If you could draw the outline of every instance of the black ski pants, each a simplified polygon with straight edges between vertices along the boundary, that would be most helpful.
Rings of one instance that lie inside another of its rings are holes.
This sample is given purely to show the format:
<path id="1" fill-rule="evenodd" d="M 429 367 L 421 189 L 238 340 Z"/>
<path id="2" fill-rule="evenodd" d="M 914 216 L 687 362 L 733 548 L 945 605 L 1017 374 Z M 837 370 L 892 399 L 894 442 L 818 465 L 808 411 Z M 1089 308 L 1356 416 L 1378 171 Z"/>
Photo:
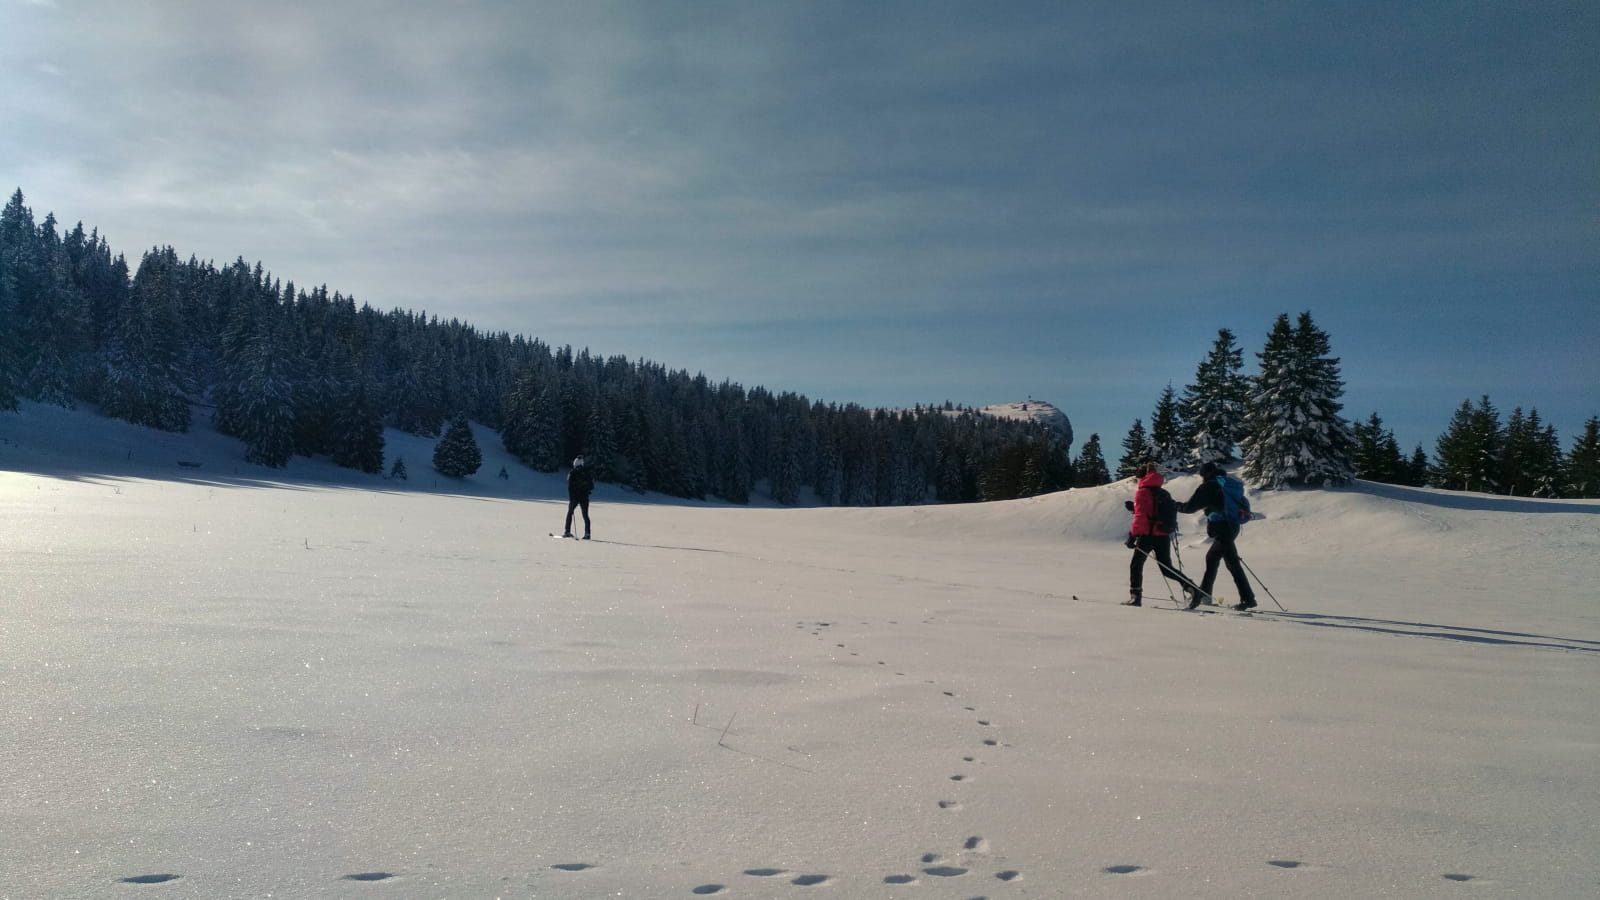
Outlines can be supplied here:
<path id="1" fill-rule="evenodd" d="M 586 536 L 591 533 L 589 510 L 589 495 L 578 497 L 570 497 L 565 526 L 564 534 L 571 534 L 575 509 L 581 509 L 585 532 Z"/>
<path id="2" fill-rule="evenodd" d="M 1142 595 L 1143 570 L 1147 556 L 1154 556 L 1163 576 L 1178 582 L 1185 589 L 1194 590 L 1195 586 L 1191 580 L 1171 565 L 1171 537 L 1163 535 L 1135 535 L 1134 553 L 1130 562 L 1130 595 Z"/>
<path id="3" fill-rule="evenodd" d="M 1238 524 L 1224 522 L 1208 523 L 1208 534 L 1212 539 L 1212 544 L 1206 555 L 1206 566 L 1200 588 L 1209 597 L 1219 571 L 1219 563 L 1225 563 L 1234 581 L 1240 603 L 1254 605 L 1254 593 L 1241 563 L 1235 542 L 1241 530 Z"/>

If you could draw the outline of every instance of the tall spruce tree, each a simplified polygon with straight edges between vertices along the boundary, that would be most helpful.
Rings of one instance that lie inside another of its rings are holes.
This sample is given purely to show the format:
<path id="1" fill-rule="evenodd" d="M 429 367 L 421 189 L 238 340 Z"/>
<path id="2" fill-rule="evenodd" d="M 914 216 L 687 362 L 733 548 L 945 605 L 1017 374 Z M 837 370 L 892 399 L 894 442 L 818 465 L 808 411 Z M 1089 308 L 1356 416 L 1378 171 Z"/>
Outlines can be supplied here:
<path id="1" fill-rule="evenodd" d="M 1422 445 L 1418 443 L 1415 447 L 1407 465 L 1405 484 L 1418 487 L 1427 486 L 1430 482 L 1430 467 L 1428 457 Z"/>
<path id="2" fill-rule="evenodd" d="M 173 248 L 152 250 L 142 261 L 127 304 L 123 308 L 110 353 L 101 405 L 106 414 L 131 422 L 169 431 L 187 432 L 192 414 L 187 395 L 187 378 L 182 366 L 184 333 L 178 309 L 180 266 Z"/>
<path id="3" fill-rule="evenodd" d="M 1255 379 L 1248 409 L 1245 476 L 1262 489 L 1270 490 L 1293 486 L 1335 486 L 1345 484 L 1354 476 L 1351 457 L 1355 442 L 1349 423 L 1340 416 L 1343 385 L 1337 358 L 1331 357 L 1329 337 L 1316 327 L 1309 312 L 1303 312 L 1293 328 L 1286 314 L 1279 316 L 1260 355 L 1261 371 Z"/>
<path id="4" fill-rule="evenodd" d="M 1464 401 L 1436 443 L 1432 483 L 1441 488 L 1490 493 L 1498 491 L 1504 435 L 1498 412 L 1487 395 L 1483 395 L 1475 407 L 1470 401 Z"/>
<path id="5" fill-rule="evenodd" d="M 1184 436 L 1185 426 L 1180 413 L 1180 406 L 1174 387 L 1169 383 L 1160 395 L 1152 417 L 1150 437 L 1153 458 L 1165 472 L 1176 473 L 1186 469 L 1188 453 Z"/>
<path id="6" fill-rule="evenodd" d="M 1224 327 L 1219 332 L 1210 352 L 1197 368 L 1194 383 L 1186 386 L 1180 405 L 1180 412 L 1185 424 L 1185 435 L 1190 463 L 1196 467 L 1208 462 L 1221 464 L 1235 460 L 1234 451 L 1245 425 L 1245 411 L 1248 394 L 1248 381 L 1242 374 L 1243 352 L 1236 344 L 1234 334 Z"/>
<path id="7" fill-rule="evenodd" d="M 292 362 L 284 351 L 283 330 L 269 321 L 262 323 L 262 330 L 251 343 L 244 366 L 244 378 L 239 388 L 238 435 L 246 444 L 245 458 L 249 462 L 274 468 L 284 468 L 293 455 L 295 443 L 295 420 L 293 370 Z"/>
<path id="8" fill-rule="evenodd" d="M 1365 422 L 1358 422 L 1352 425 L 1355 445 L 1352 457 L 1354 476 L 1365 480 L 1383 483 L 1406 484 L 1410 482 L 1410 467 L 1402 455 L 1393 433 L 1384 426 L 1378 414 L 1374 411 Z"/>
<path id="9" fill-rule="evenodd" d="M 1098 433 L 1093 433 L 1083 446 L 1075 466 L 1076 487 L 1095 487 L 1109 483 L 1111 479 L 1103 454 Z"/>
<path id="10" fill-rule="evenodd" d="M 1154 459 L 1154 449 L 1141 419 L 1136 419 L 1122 442 L 1123 455 L 1120 459 L 1116 475 L 1119 480 L 1131 477 L 1138 477 L 1146 463 Z"/>
<path id="11" fill-rule="evenodd" d="M 1544 425 L 1535 407 L 1525 416 L 1520 407 L 1515 407 L 1505 427 L 1498 479 L 1501 492 L 1516 496 L 1553 497 L 1559 495 L 1561 456 L 1559 442 L 1553 428 Z"/>
<path id="12" fill-rule="evenodd" d="M 385 442 L 382 423 L 372 398 L 373 390 L 363 377 L 344 384 L 335 416 L 330 456 L 334 464 L 372 474 L 381 474 L 384 458 Z"/>
<path id="13" fill-rule="evenodd" d="M 34 232 L 32 212 L 26 205 L 22 191 L 18 188 L 0 213 L 0 411 L 17 410 L 21 391 L 21 373 L 18 368 L 25 347 L 21 324 L 24 294 L 35 290 L 31 281 Z"/>
<path id="14" fill-rule="evenodd" d="M 466 418 L 458 415 L 453 421 L 435 448 L 433 459 L 434 468 L 446 477 L 461 478 L 477 473 L 482 464 L 482 454 Z"/>
<path id="15" fill-rule="evenodd" d="M 1600 417 L 1591 417 L 1586 421 L 1583 432 L 1576 438 L 1566 457 L 1562 472 L 1565 495 L 1573 498 L 1590 499 L 1600 497 Z"/>

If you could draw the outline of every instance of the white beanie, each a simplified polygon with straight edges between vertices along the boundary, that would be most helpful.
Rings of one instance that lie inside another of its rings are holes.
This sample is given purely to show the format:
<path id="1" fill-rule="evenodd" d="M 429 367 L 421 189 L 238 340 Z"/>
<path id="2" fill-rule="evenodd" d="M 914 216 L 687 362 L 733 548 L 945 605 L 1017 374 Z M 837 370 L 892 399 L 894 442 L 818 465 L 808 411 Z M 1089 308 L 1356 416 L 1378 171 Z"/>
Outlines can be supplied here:
<path id="1" fill-rule="evenodd" d="M 584 465 L 584 459 L 582 456 L 578 456 L 573 460 L 572 465 L 575 468 L 580 467 Z"/>

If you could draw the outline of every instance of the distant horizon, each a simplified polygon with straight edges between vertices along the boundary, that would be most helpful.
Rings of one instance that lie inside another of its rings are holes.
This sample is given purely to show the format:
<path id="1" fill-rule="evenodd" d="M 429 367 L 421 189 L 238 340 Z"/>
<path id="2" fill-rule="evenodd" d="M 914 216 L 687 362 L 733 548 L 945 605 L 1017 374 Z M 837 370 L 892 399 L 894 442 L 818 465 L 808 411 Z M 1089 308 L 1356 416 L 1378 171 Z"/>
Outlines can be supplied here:
<path id="1" fill-rule="evenodd" d="M 707 371 L 704 367 L 673 362 L 649 356 L 615 352 L 602 347 L 570 341 L 555 342 L 540 334 L 521 333 L 488 327 L 441 310 L 405 309 L 408 314 L 459 320 L 483 334 L 509 333 L 514 339 L 537 340 L 553 348 L 571 347 L 574 352 L 587 352 L 602 359 L 620 355 L 632 361 L 645 361 L 675 371 L 701 374 L 714 383 L 730 382 L 748 389 L 760 388 L 773 393 L 794 393 L 811 401 L 840 406 L 855 405 L 869 409 L 897 410 L 952 404 L 960 408 L 977 409 L 1030 401 L 1049 403 L 1065 415 L 1072 427 L 1074 459 L 1092 434 L 1098 434 L 1109 463 L 1114 468 L 1122 440 L 1137 418 L 1149 429 L 1153 409 L 1165 382 L 1152 389 L 1148 408 L 1132 413 L 1121 426 L 1085 428 L 1074 415 L 1073 408 L 1057 399 L 1035 395 L 985 400 L 965 400 L 952 397 L 876 403 L 821 395 L 783 385 L 753 383 Z M 1419 444 L 1432 460 L 1436 443 L 1463 401 L 1476 405 L 1483 393 L 1462 397 L 1437 415 L 1437 425 L 1432 428 L 1398 425 L 1392 416 L 1382 409 L 1353 413 L 1349 400 L 1351 379 L 1341 360 L 1341 371 L 1346 381 L 1343 416 L 1350 422 L 1364 422 L 1375 410 L 1387 428 L 1394 433 L 1404 455 L 1409 458 Z M 242 258 L 252 269 L 259 266 L 266 276 L 284 286 L 294 284 L 297 293 L 321 289 L 381 312 L 395 308 L 371 303 L 333 285 L 313 284 L 277 272 L 260 259 L 251 260 L 244 253 L 226 261 L 205 257 L 168 242 L 159 242 L 137 252 L 140 258 L 150 249 L 171 247 L 181 259 L 193 258 L 220 268 Z M 1521 407 L 1525 413 L 1537 407 L 1545 424 L 1556 426 L 1563 453 L 1567 451 L 1589 418 L 1600 414 L 1600 397 L 1593 412 L 1580 413 L 1570 424 L 1557 421 L 1535 402 L 1507 401 L 1489 394 L 1503 425 L 1514 408 Z M 18 186 L 6 195 L 9 199 L 19 190 L 38 224 L 48 216 L 56 216 L 57 234 L 64 234 L 81 224 L 87 232 L 97 232 L 114 254 L 127 258 L 130 277 L 136 274 L 141 259 L 131 257 L 127 249 L 117 247 L 102 229 L 80 218 L 61 218 L 55 210 L 37 208 L 24 186 Z M 1234 329 L 1236 341 L 1244 354 L 1243 374 L 1250 375 L 1257 369 L 1255 356 L 1268 328 L 1262 327 L 1262 340 L 1254 348 Z M 1180 396 L 1216 333 L 1214 329 L 1183 379 L 1171 381 Z M 1339 357 L 1339 335 L 1331 334 L 1335 356 Z M 1284 310 L 1284 314 L 1295 315 L 1294 311 Z M 1407 440 L 1414 433 L 1422 436 Z"/>

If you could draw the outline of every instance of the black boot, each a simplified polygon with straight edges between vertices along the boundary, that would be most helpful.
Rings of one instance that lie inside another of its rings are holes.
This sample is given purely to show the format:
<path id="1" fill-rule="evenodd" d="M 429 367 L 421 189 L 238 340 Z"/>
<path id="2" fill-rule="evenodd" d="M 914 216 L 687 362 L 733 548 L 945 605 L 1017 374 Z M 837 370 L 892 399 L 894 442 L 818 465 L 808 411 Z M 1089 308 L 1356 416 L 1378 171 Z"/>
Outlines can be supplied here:
<path id="1" fill-rule="evenodd" d="M 1141 606 L 1141 592 L 1135 591 L 1130 593 L 1130 599 L 1124 602 L 1122 605 L 1136 606 Z"/>

